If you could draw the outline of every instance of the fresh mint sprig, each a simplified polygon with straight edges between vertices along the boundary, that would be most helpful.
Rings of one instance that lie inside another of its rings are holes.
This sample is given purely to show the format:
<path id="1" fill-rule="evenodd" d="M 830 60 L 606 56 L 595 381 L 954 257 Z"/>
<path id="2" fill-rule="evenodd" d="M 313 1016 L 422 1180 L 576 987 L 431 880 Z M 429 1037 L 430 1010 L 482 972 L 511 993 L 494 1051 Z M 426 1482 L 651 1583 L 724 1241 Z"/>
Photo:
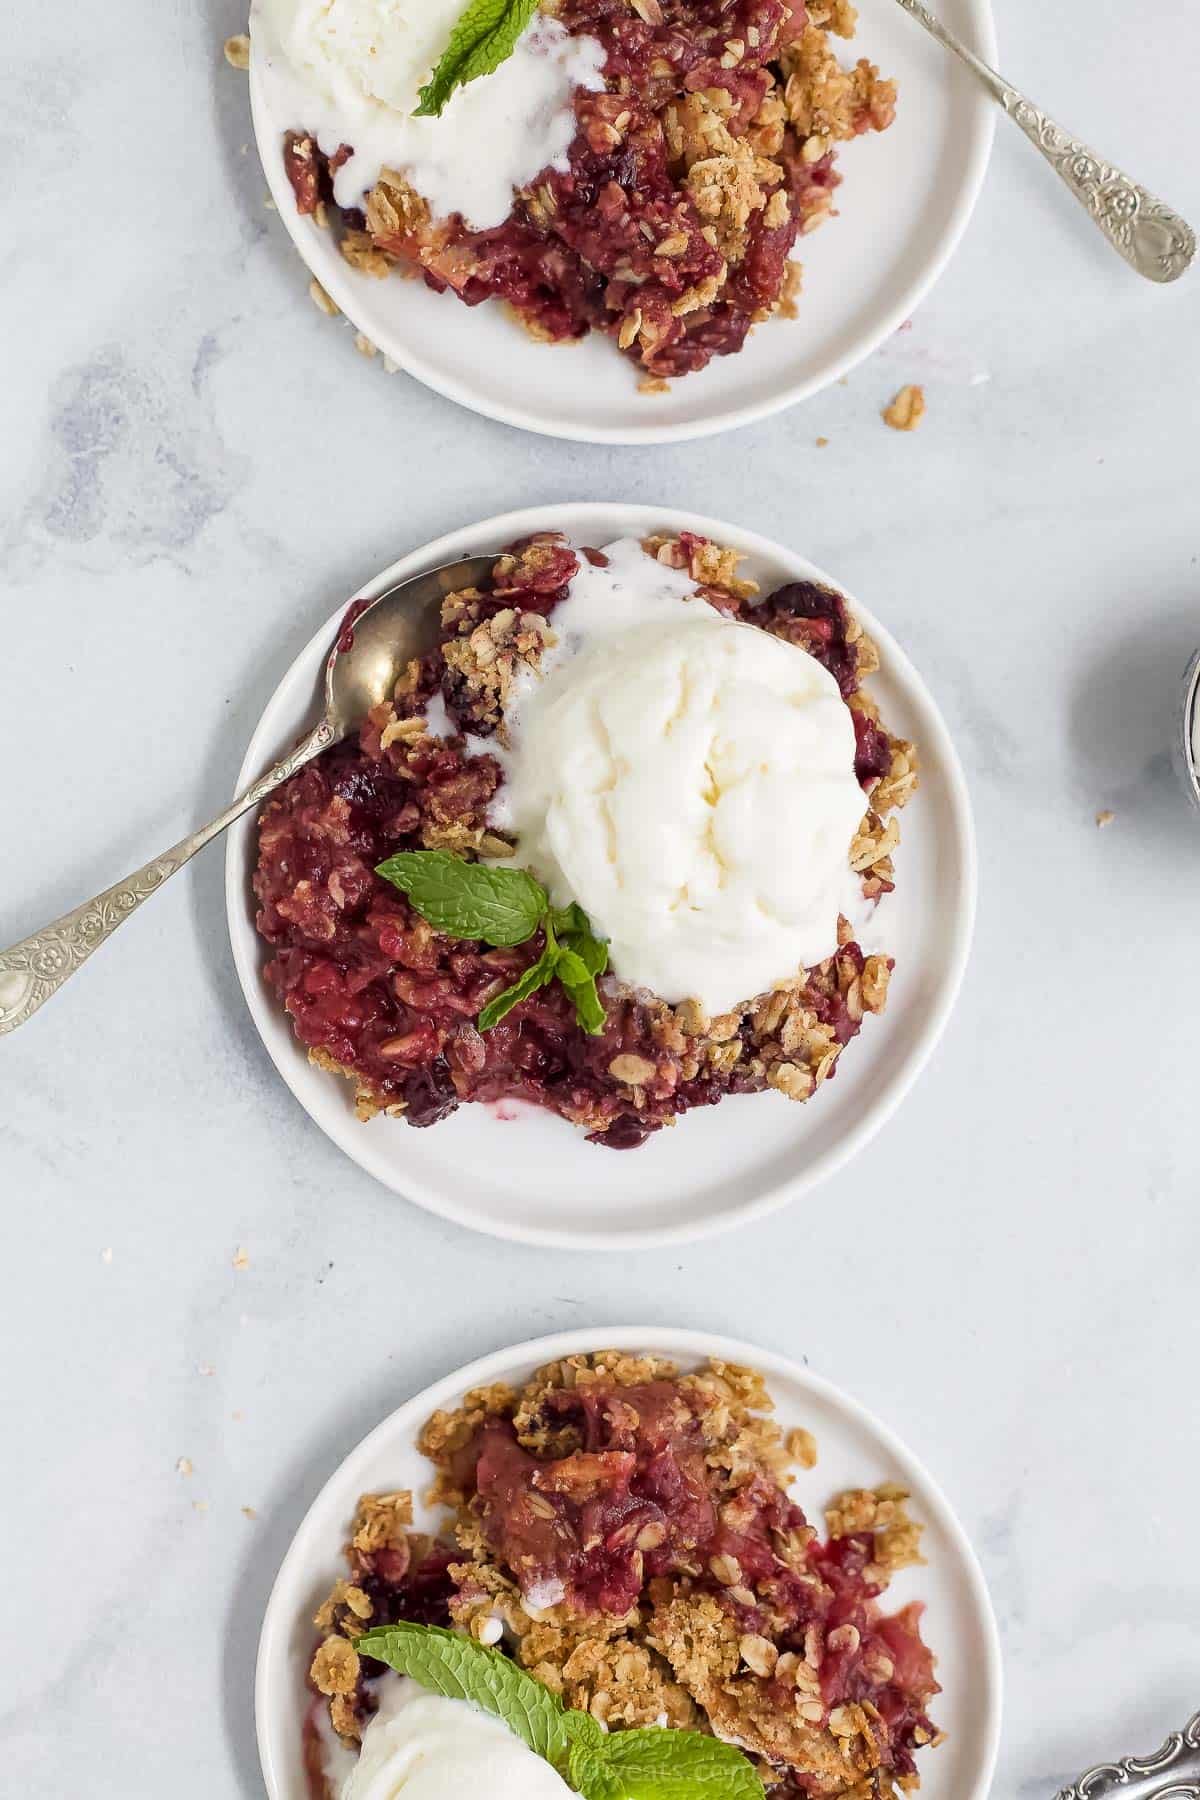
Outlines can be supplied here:
<path id="1" fill-rule="evenodd" d="M 593 933 L 585 912 L 574 902 L 563 908 L 552 908 L 546 891 L 527 870 L 470 862 L 444 851 L 399 852 L 376 867 L 376 873 L 406 893 L 413 907 L 437 930 L 455 938 L 481 940 L 498 947 L 512 947 L 527 941 L 542 928 L 546 944 L 539 958 L 481 1010 L 476 1023 L 481 1031 L 490 1029 L 533 993 L 556 978 L 574 1005 L 578 1024 L 591 1036 L 602 1032 L 606 1016 L 595 981 L 607 968 L 607 944 Z"/>
<path id="2" fill-rule="evenodd" d="M 543 887 L 524 869 L 499 867 L 482 863 L 470 863 L 446 850 L 396 853 L 378 866 L 375 872 L 406 893 L 419 913 L 438 931 L 458 938 L 482 940 L 496 947 L 511 947 L 528 940 L 536 931 L 549 905 Z"/>
<path id="3" fill-rule="evenodd" d="M 545 921 L 545 946 L 540 957 L 521 974 L 516 981 L 485 1005 L 477 1017 L 478 1028 L 482 1031 L 489 1030 L 497 1024 L 518 1004 L 555 978 L 563 952 L 556 940 L 551 922 L 548 917 Z"/>
<path id="4" fill-rule="evenodd" d="M 598 1035 L 603 1029 L 605 1015 L 596 985 L 596 978 L 606 970 L 608 961 L 607 943 L 593 935 L 586 914 L 573 902 L 551 916 L 561 947 L 556 969 L 559 981 L 575 1005 L 577 1020 L 588 1035 Z"/>
<path id="5" fill-rule="evenodd" d="M 471 0 L 452 31 L 446 48 L 426 83 L 419 91 L 419 103 L 413 116 L 440 116 L 454 90 L 480 77 L 493 73 L 513 52 L 537 8 L 537 0 Z"/>
<path id="6" fill-rule="evenodd" d="M 552 1764 L 585 1800 L 764 1800 L 763 1784 L 747 1757 L 734 1746 L 698 1733 L 662 1727 L 605 1732 L 589 1714 L 566 1708 L 560 1699 L 500 1651 L 483 1647 L 467 1636 L 440 1628 L 403 1623 L 365 1633 L 354 1640 L 357 1651 L 409 1676 L 433 1692 L 470 1703 L 502 1721 L 537 1754 Z"/>
<path id="7" fill-rule="evenodd" d="M 362 1634 L 354 1641 L 357 1652 L 381 1662 L 441 1696 L 468 1701 L 505 1722 L 538 1756 L 558 1766 L 566 1761 L 568 1743 L 560 1700 L 501 1652 L 481 1646 L 463 1634 L 443 1628 L 404 1622 Z"/>

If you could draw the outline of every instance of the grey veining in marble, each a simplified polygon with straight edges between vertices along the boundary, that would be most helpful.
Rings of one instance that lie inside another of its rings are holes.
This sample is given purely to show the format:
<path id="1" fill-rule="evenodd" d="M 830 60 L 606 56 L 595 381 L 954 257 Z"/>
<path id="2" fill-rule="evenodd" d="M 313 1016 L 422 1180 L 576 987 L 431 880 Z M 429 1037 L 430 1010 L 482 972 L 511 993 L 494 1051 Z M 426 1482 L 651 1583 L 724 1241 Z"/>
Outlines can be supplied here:
<path id="1" fill-rule="evenodd" d="M 1121 266 L 1012 133 L 1000 133 L 984 199 L 952 267 L 914 321 L 844 385 L 737 438 L 733 458 L 706 442 L 642 452 L 553 444 L 478 419 L 354 354 L 347 330 L 316 312 L 254 162 L 243 78 L 223 64 L 220 40 L 245 24 L 238 0 L 59 8 L 12 0 L 0 73 L 1 598 L 5 635 L 0 942 L 10 942 L 132 867 L 225 801 L 252 725 L 282 666 L 357 580 L 456 522 L 542 499 L 654 495 L 739 520 L 799 545 L 893 625 L 937 693 L 966 760 L 978 815 L 982 898 L 974 961 L 944 1045 L 894 1123 L 814 1200 L 732 1240 L 618 1261 L 523 1251 L 470 1238 L 379 1191 L 317 1134 L 275 1076 L 247 1018 L 226 952 L 220 857 L 201 858 L 0 1054 L 0 1182 L 6 1231 L 0 1350 L 7 1448 L 1 1504 L 5 1609 L 0 1745 L 6 1790 L 37 1800 L 71 1794 L 258 1796 L 250 1686 L 258 1621 L 276 1565 L 304 1509 L 336 1459 L 396 1401 L 466 1357 L 537 1330 L 646 1317 L 732 1332 L 804 1357 L 884 1416 L 928 1458 L 979 1545 L 1004 1634 L 1009 1701 L 997 1794 L 1037 1800 L 1101 1757 L 1154 1748 L 1200 1698 L 1198 1178 L 1195 1154 L 1200 834 L 1168 766 L 1177 675 L 1200 639 L 1199 282 L 1152 290 Z M 1004 66 L 1193 217 L 1200 217 L 1200 128 L 1185 73 L 1200 64 L 1200 10 L 1183 0 L 1135 16 L 1116 0 L 998 0 Z M 887 431 L 878 412 L 905 381 L 924 382 L 929 416 L 911 437 Z"/>

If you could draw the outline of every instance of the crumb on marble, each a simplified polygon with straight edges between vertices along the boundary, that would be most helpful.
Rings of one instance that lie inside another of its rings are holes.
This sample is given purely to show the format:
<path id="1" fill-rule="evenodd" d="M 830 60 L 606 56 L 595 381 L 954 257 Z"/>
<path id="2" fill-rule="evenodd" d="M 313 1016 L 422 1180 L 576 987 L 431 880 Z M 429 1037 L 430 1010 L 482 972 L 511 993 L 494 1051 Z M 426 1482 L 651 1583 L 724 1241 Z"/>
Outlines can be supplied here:
<path id="1" fill-rule="evenodd" d="M 253 1521 L 257 1519 L 258 1515 L 256 1509 L 250 1506 L 243 1506 L 241 1510 L 244 1516 L 249 1520 Z"/>
<path id="2" fill-rule="evenodd" d="M 251 45 L 249 36 L 245 34 L 235 34 L 225 40 L 223 49 L 226 62 L 233 68 L 243 71 L 249 70 Z"/>
<path id="3" fill-rule="evenodd" d="M 827 447 L 830 440 L 824 436 L 819 436 L 815 439 L 816 447 L 821 448 Z"/>
<path id="4" fill-rule="evenodd" d="M 243 1246 L 239 1246 L 232 1260 L 232 1267 L 236 1270 L 243 1270 L 249 1267 L 250 1260 L 246 1250 Z"/>
<path id="5" fill-rule="evenodd" d="M 309 283 L 309 295 L 313 302 L 321 312 L 330 317 L 337 317 L 341 310 L 314 276 Z"/>
<path id="6" fill-rule="evenodd" d="M 908 432 L 915 430 L 925 416 L 926 408 L 924 389 L 920 385 L 910 384 L 900 389 L 882 415 L 884 422 L 894 430 Z"/>
<path id="7" fill-rule="evenodd" d="M 1108 809 L 1104 809 L 1097 812 L 1095 816 L 1095 822 L 1097 827 L 1102 829 L 1113 822 L 1115 815 L 1113 811 Z"/>

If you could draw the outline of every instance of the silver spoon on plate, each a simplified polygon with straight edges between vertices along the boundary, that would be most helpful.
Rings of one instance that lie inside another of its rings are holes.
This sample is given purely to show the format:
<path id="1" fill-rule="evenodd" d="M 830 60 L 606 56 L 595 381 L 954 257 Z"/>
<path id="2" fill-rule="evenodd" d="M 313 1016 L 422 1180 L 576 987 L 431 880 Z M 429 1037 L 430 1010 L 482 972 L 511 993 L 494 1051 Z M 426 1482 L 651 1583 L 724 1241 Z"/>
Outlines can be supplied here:
<path id="1" fill-rule="evenodd" d="M 1051 165 L 1118 253 L 1142 276 L 1159 283 L 1172 282 L 1187 271 L 1197 253 L 1194 230 L 1171 208 L 1060 127 L 978 57 L 919 0 L 898 0 L 898 4 L 971 70 Z"/>
<path id="2" fill-rule="evenodd" d="M 398 672 L 407 661 L 428 651 L 436 641 L 441 603 L 446 595 L 477 583 L 489 574 L 499 552 L 464 559 L 412 577 L 372 601 L 357 603 L 348 610 L 325 666 L 324 713 L 310 732 L 214 820 L 96 897 L 7 950 L 0 951 L 0 1036 L 24 1024 L 122 923 L 199 851 L 320 753 L 360 729 L 370 709 L 390 697 Z"/>

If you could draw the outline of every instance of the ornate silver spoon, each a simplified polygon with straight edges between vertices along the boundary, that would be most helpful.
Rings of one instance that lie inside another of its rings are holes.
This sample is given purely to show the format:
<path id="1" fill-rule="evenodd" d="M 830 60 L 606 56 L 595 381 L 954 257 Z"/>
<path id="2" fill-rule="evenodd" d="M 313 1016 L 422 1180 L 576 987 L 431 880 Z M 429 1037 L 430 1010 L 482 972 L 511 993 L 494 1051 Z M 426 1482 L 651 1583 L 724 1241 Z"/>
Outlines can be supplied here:
<path id="1" fill-rule="evenodd" d="M 1181 1731 L 1172 1733 L 1158 1750 L 1149 1756 L 1126 1758 L 1118 1762 L 1102 1764 L 1087 1771 L 1069 1786 L 1061 1790 L 1055 1800 L 1130 1800 L 1200 1800 L 1200 1715 L 1198 1711 Z"/>
<path id="2" fill-rule="evenodd" d="M 447 594 L 474 584 L 488 574 L 498 553 L 467 558 L 411 578 L 366 605 L 360 613 L 349 612 L 325 666 L 325 714 L 301 742 L 210 823 L 91 900 L 6 951 L 0 951 L 0 1036 L 15 1030 L 34 1014 L 108 937 L 195 854 L 321 752 L 361 727 L 369 709 L 390 696 L 398 668 L 433 645 L 441 602 Z"/>
<path id="3" fill-rule="evenodd" d="M 1063 130 L 979 58 L 936 17 L 921 0 L 898 0 L 942 45 L 962 60 L 976 75 L 1064 181 L 1112 245 L 1140 275 L 1160 283 L 1174 281 L 1186 271 L 1195 257 L 1196 241 L 1192 228 L 1171 208 Z"/>

